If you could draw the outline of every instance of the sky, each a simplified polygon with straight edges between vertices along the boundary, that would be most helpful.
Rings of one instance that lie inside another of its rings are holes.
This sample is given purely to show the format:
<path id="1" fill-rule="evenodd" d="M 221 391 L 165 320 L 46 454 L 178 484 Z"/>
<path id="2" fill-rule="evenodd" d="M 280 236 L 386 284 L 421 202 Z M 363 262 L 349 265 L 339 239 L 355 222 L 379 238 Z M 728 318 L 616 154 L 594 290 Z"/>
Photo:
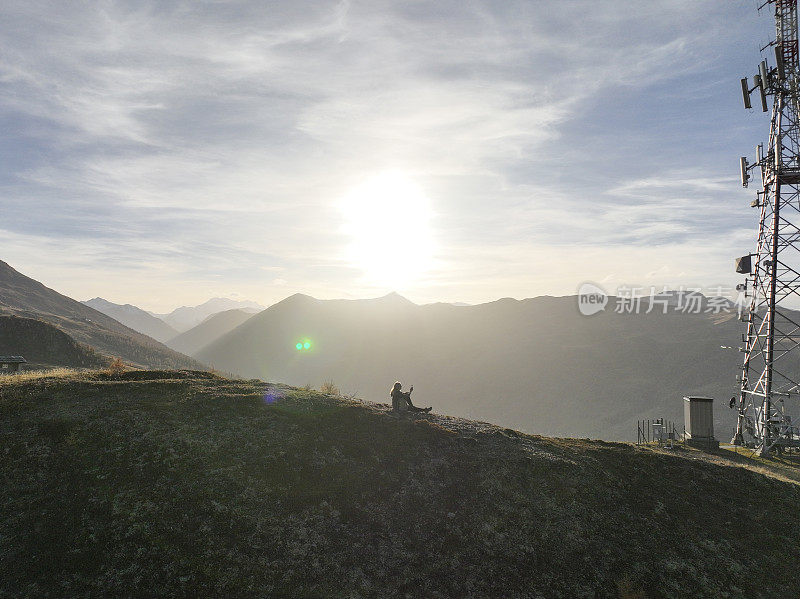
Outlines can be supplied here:
<path id="1" fill-rule="evenodd" d="M 0 31 L 0 258 L 21 272 L 79 301 L 96 296 L 161 312 L 222 296 L 271 304 L 299 291 L 320 298 L 364 298 L 396 291 L 416 302 L 485 302 L 500 298 L 574 294 L 588 280 L 612 292 L 621 286 L 718 287 L 738 284 L 732 260 L 754 249 L 758 215 L 749 206 L 756 189 L 742 190 L 737 161 L 768 136 L 768 115 L 742 108 L 739 78 L 753 74 L 774 28 L 769 10 L 757 13 L 757 1 L 639 0 L 238 1 L 234 0 L 51 2 L 4 0 Z"/>

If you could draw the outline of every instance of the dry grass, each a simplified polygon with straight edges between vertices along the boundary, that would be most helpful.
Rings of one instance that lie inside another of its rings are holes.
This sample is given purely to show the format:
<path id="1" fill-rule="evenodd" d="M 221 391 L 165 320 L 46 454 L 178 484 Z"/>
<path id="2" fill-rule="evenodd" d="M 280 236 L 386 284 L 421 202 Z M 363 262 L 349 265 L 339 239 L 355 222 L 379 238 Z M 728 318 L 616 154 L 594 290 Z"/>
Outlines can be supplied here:
<path id="1" fill-rule="evenodd" d="M 0 384 L 13 384 L 38 380 L 42 379 L 57 378 L 61 379 L 78 376 L 86 372 L 86 369 L 67 368 L 64 367 L 51 369 L 26 371 L 7 375 L 0 377 Z"/>
<path id="2" fill-rule="evenodd" d="M 666 455 L 678 455 L 689 460 L 722 466 L 745 469 L 784 482 L 800 484 L 800 455 L 796 454 L 773 455 L 767 458 L 761 457 L 749 449 L 725 445 L 721 445 L 718 450 L 704 450 L 688 447 L 678 447 L 673 450 L 651 446 L 639 446 L 639 448 L 645 448 L 655 453 Z"/>
<path id="3" fill-rule="evenodd" d="M 721 446 L 716 455 L 728 463 L 787 482 L 800 483 L 800 455 L 795 453 L 789 454 L 774 454 L 769 457 L 762 457 L 751 450 L 732 446 Z"/>
<path id="4" fill-rule="evenodd" d="M 203 372 L 128 371 L 116 378 L 99 371 L 64 371 L 60 378 L 0 387 L 4 497 L 0 507 L 4 560 L 0 597 L 83 596 L 137 596 L 408 597 L 613 597 L 665 599 L 673 597 L 796 597 L 800 551 L 790 538 L 800 527 L 800 487 L 709 460 L 702 452 L 635 447 L 625 444 L 528 436 L 480 423 L 435 415 L 396 417 L 384 406 L 361 405 L 309 391 L 221 379 Z"/>
<path id="5" fill-rule="evenodd" d="M 320 388 L 320 392 L 327 395 L 333 395 L 338 396 L 341 394 L 339 389 L 332 380 L 329 380 L 324 382 Z"/>

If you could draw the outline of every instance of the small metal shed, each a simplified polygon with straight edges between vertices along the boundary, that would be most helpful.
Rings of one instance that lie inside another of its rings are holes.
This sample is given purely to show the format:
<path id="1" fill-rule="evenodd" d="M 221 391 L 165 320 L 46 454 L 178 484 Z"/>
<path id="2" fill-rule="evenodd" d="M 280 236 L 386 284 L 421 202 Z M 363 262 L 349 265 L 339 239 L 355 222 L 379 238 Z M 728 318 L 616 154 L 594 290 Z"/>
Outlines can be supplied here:
<path id="1" fill-rule="evenodd" d="M 0 374 L 12 373 L 17 372 L 21 369 L 21 365 L 27 362 L 23 356 L 0 356 Z"/>
<path id="2" fill-rule="evenodd" d="M 714 437 L 713 408 L 713 398 L 694 396 L 686 396 L 684 399 L 684 412 L 686 439 L 687 443 L 693 446 L 719 448 L 719 443 Z"/>

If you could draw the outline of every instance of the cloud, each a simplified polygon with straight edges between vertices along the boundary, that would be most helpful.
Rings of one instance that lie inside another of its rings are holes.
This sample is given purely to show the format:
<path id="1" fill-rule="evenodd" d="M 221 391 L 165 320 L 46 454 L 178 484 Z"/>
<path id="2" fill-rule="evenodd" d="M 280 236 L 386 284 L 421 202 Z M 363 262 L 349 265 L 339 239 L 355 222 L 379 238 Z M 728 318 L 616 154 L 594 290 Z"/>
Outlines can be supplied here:
<path id="1" fill-rule="evenodd" d="M 63 260 L 63 280 L 89 281 L 100 260 L 113 272 L 163 272 L 165 289 L 174 280 L 176 303 L 200 303 L 206 296 L 248 292 L 263 303 L 278 299 L 275 281 L 291 281 L 296 290 L 334 296 L 375 292 L 345 258 L 337 202 L 368 175 L 387 170 L 402 170 L 425 191 L 433 207 L 440 268 L 406 290 L 433 299 L 446 288 L 451 299 L 477 301 L 513 289 L 529 289 L 528 295 L 573 287 L 566 279 L 493 274 L 492 260 L 509 260 L 520 270 L 542 252 L 561 257 L 560 271 L 578 272 L 569 262 L 590 248 L 610 260 L 636 246 L 646 255 L 652 246 L 696 249 L 702 236 L 727 236 L 728 246 L 743 238 L 748 218 L 725 205 L 733 191 L 720 156 L 728 147 L 705 147 L 717 132 L 708 123 L 729 111 L 702 112 L 729 92 L 712 83 L 730 75 L 728 61 L 738 60 L 749 8 L 675 1 L 648 3 L 578 1 L 558 4 L 525 1 L 408 3 L 384 0 L 323 3 L 299 0 L 295 2 L 113 2 L 78 5 L 8 1 L 0 29 L 0 119 L 8 133 L 0 141 L 1 238 L 31 251 L 13 253 L 21 269 L 52 271 L 39 247 L 75 247 Z M 129 285 L 130 301 L 150 301 L 142 285 Z M 478 277 L 486 277 L 486 291 L 475 292 Z M 638 270 L 658 271 L 658 263 Z"/>

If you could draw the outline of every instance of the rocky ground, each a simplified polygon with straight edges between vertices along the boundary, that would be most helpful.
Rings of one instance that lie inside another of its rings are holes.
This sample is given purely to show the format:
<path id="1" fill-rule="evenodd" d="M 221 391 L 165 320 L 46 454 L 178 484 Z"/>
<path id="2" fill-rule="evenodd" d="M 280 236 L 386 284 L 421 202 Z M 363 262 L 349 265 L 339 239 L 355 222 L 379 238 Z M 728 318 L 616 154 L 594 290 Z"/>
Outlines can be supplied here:
<path id="1" fill-rule="evenodd" d="M 10 377 L 0 382 L 0 557 L 0 597 L 507 597 L 792 597 L 800 585 L 800 486 L 761 463 L 755 473 L 746 462 L 681 450 L 667 451 L 597 441 L 535 437 L 483 423 L 437 415 L 393 415 L 387 406 L 254 381 L 232 381 L 208 373 L 184 372 L 79 373 L 50 377 Z"/>

